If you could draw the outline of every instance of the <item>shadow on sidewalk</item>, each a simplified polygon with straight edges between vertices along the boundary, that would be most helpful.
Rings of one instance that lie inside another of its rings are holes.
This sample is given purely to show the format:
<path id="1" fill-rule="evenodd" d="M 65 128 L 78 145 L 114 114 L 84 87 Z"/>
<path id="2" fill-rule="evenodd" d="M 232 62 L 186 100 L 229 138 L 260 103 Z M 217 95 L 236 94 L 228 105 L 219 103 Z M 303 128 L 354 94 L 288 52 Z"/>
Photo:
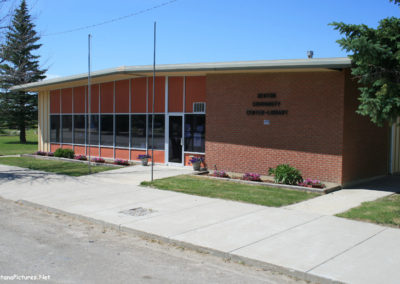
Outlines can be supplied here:
<path id="1" fill-rule="evenodd" d="M 371 181 L 358 184 L 354 186 L 351 186 L 351 189 L 366 189 L 382 191 L 387 191 L 396 193 L 400 193 L 400 175 L 394 175 L 392 176 L 388 176 Z"/>
<path id="2" fill-rule="evenodd" d="M 0 171 L 0 184 L 2 184 L 8 182 L 17 181 L 20 183 L 31 183 L 36 181 L 45 182 L 43 183 L 54 181 L 61 181 L 66 179 L 66 177 L 61 175 L 57 175 L 53 173 L 49 173 L 37 171 L 20 169 L 12 169 L 14 170 Z M 72 177 L 67 177 L 70 178 Z"/>

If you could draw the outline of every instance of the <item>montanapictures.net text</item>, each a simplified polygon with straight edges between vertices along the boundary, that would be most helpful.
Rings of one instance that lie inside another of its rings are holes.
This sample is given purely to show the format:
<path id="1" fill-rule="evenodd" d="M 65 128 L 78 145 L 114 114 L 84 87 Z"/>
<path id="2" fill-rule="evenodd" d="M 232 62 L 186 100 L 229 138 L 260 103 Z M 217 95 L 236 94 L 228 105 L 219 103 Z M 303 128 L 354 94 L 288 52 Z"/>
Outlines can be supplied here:
<path id="1" fill-rule="evenodd" d="M 45 275 L 41 274 L 37 275 L 22 275 L 14 274 L 12 275 L 0 275 L 0 280 L 7 281 L 12 281 L 16 280 L 21 281 L 31 281 L 46 280 L 50 280 L 50 275 Z"/>

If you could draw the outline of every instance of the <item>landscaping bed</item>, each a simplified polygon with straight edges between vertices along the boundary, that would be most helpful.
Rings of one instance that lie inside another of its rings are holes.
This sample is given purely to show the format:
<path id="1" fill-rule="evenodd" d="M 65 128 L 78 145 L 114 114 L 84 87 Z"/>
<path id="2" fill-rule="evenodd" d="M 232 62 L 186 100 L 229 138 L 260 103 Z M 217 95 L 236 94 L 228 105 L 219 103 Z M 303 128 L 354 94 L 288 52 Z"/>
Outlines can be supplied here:
<path id="1" fill-rule="evenodd" d="M 89 161 L 87 160 L 72 159 L 59 157 L 50 156 L 46 156 L 30 154 L 24 154 L 20 156 L 23 157 L 29 157 L 37 159 L 45 160 L 62 161 L 73 163 L 78 163 L 87 165 Z M 116 167 L 118 168 L 122 166 L 118 165 L 117 165 L 112 162 L 112 160 L 106 160 L 103 162 L 96 162 L 92 160 L 91 163 L 91 165 L 97 166 Z"/>
<path id="2" fill-rule="evenodd" d="M 336 215 L 336 216 L 351 219 L 370 222 L 400 228 L 400 194 L 394 194 L 372 201 L 363 203 L 359 206 L 351 209 L 347 211 Z"/>
<path id="3" fill-rule="evenodd" d="M 0 164 L 2 164 L 37 170 L 72 176 L 80 176 L 89 174 L 89 170 L 87 164 L 79 163 L 71 163 L 72 160 L 65 159 L 68 161 L 58 160 L 52 160 L 51 157 L 47 157 L 47 159 L 39 159 L 36 157 L 26 157 L 0 157 Z M 91 168 L 91 173 L 96 173 L 110 170 L 120 168 L 120 166 L 115 166 L 111 167 L 108 165 L 99 165 Z"/>
<path id="4" fill-rule="evenodd" d="M 141 185 L 154 187 L 160 189 L 181 192 L 195 195 L 218 198 L 239 201 L 267 206 L 279 207 L 295 203 L 319 196 L 319 193 L 301 191 L 284 188 L 280 188 L 250 183 L 234 182 L 209 178 L 205 178 L 201 176 L 187 175 L 182 175 L 173 177 L 155 180 L 152 182 L 142 182 Z"/>

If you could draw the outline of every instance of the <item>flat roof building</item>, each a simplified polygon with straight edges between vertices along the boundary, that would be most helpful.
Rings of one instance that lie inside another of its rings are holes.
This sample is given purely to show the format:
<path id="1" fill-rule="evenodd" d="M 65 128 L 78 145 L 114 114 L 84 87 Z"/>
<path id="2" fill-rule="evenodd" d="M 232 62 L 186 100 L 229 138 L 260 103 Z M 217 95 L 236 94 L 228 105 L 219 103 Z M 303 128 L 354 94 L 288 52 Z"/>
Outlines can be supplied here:
<path id="1" fill-rule="evenodd" d="M 359 93 L 356 82 L 350 76 L 351 59 L 345 58 L 311 59 L 157 65 L 155 84 L 154 162 L 177 165 L 187 165 L 191 156 L 204 156 L 208 169 L 216 168 L 238 173 L 251 172 L 267 174 L 269 168 L 283 163 L 292 165 L 300 170 L 305 178 L 314 178 L 334 183 L 345 184 L 399 170 L 399 150 L 391 145 L 389 127 L 376 127 L 367 118 L 356 114 Z M 74 149 L 75 153 L 87 155 L 90 148 L 91 156 L 137 160 L 137 156 L 152 148 L 151 139 L 147 139 L 151 129 L 152 91 L 152 66 L 131 66 L 92 72 L 91 98 L 90 102 L 91 124 L 87 124 L 89 108 L 87 74 L 64 77 L 13 87 L 39 93 L 39 151 L 55 151 L 58 147 Z M 392 144 L 398 144 L 398 138 L 392 137 Z"/>

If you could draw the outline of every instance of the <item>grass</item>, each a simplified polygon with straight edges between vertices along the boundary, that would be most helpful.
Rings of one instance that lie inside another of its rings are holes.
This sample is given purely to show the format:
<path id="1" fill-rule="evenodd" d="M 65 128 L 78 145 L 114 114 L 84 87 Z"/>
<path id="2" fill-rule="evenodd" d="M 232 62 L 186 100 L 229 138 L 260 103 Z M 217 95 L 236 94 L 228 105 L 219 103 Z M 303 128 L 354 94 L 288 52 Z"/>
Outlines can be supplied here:
<path id="1" fill-rule="evenodd" d="M 31 130 L 27 130 L 26 139 L 27 137 L 27 143 L 23 144 L 19 142 L 19 135 L 7 136 L 0 136 L 0 156 L 8 155 L 23 154 L 31 154 L 37 151 L 37 135 L 33 129 Z"/>
<path id="2" fill-rule="evenodd" d="M 30 157 L 0 157 L 0 164 L 2 164 L 42 171 L 49 172 L 71 176 L 80 176 L 89 174 L 88 169 L 88 165 L 83 163 L 70 162 L 66 161 L 61 161 L 38 159 Z M 98 166 L 92 166 L 92 173 L 96 173 L 115 169 L 120 167 Z"/>
<path id="3" fill-rule="evenodd" d="M 400 194 L 392 194 L 394 195 L 387 196 L 374 201 L 366 202 L 362 203 L 360 206 L 353 208 L 343 213 L 337 214 L 336 216 L 352 219 L 371 222 L 379 224 L 400 227 Z"/>
<path id="4" fill-rule="evenodd" d="M 152 182 L 142 182 L 141 185 L 155 187 L 160 189 L 181 192 L 195 195 L 219 198 L 224 199 L 239 201 L 261 205 L 277 207 L 292 204 L 318 196 L 318 193 L 311 193 L 264 186 L 252 185 L 226 181 L 222 181 L 193 176 L 181 175 L 181 176 L 159 179 Z"/>

